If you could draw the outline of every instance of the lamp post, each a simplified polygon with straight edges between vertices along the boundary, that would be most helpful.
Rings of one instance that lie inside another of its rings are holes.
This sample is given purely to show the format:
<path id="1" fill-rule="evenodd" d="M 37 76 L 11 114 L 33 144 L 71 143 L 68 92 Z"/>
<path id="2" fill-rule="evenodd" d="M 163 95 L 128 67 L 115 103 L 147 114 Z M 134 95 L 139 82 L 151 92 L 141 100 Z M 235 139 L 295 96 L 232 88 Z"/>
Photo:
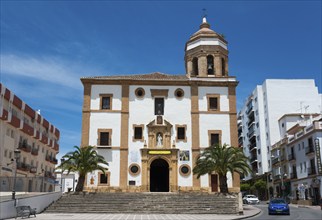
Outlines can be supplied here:
<path id="1" fill-rule="evenodd" d="M 61 180 L 60 191 L 63 192 L 62 184 L 63 180 L 62 181 L 63 173 L 63 168 L 61 167 Z M 63 158 L 61 158 L 61 164 L 62 166 L 62 163 L 66 160 Z"/>
<path id="2" fill-rule="evenodd" d="M 16 161 L 16 165 L 14 177 L 14 181 L 12 193 L 12 198 L 14 201 L 14 206 L 16 206 L 16 201 L 15 197 L 16 193 L 16 179 L 17 173 L 18 161 L 20 157 L 21 153 L 22 152 L 18 149 L 14 150 L 14 158 Z"/>

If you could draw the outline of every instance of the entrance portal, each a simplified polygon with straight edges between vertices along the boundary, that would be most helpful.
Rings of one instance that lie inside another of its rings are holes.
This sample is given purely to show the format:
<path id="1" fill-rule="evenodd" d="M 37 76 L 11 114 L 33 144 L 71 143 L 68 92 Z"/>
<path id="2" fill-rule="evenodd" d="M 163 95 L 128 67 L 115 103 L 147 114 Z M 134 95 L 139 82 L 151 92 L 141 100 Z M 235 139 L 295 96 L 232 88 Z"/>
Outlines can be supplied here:
<path id="1" fill-rule="evenodd" d="M 153 192 L 169 192 L 169 164 L 163 159 L 157 159 L 153 161 L 150 166 L 150 191 Z"/>

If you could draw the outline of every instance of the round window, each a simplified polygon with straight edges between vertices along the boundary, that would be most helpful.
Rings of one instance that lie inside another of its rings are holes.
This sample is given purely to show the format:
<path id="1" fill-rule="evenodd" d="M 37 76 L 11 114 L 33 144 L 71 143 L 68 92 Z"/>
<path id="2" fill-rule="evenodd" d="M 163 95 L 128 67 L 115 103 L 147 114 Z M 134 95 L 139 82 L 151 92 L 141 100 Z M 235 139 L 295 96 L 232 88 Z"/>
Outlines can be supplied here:
<path id="1" fill-rule="evenodd" d="M 140 172 L 140 168 L 138 164 L 131 164 L 129 168 L 129 171 L 131 175 L 135 175 L 134 176 L 139 174 Z"/>
<path id="2" fill-rule="evenodd" d="M 137 88 L 135 91 L 136 96 L 140 98 L 144 97 L 145 93 L 144 89 L 142 88 Z"/>
<path id="3" fill-rule="evenodd" d="M 180 166 L 180 170 L 179 170 L 181 175 L 186 176 L 190 174 L 191 170 L 190 171 L 190 166 L 186 165 L 182 165 Z"/>
<path id="4" fill-rule="evenodd" d="M 180 88 L 179 88 L 175 90 L 175 96 L 178 98 L 182 98 L 184 95 L 184 91 Z"/>

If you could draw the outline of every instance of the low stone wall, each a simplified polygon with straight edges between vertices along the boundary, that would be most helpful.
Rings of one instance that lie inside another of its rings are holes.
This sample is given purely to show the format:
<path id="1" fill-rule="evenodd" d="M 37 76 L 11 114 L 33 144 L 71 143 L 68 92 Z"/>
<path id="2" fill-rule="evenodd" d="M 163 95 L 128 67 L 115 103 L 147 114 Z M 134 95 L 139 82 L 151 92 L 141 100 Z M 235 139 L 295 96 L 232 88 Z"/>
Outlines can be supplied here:
<path id="1" fill-rule="evenodd" d="M 62 192 L 53 192 L 51 193 L 46 193 L 38 195 L 31 195 L 30 197 L 26 197 L 17 199 L 16 205 L 19 206 L 25 205 L 30 206 L 37 209 L 37 213 L 39 213 L 43 211 L 51 204 L 56 201 L 62 196 Z M 6 201 L 0 202 L 0 219 L 4 219 L 17 217 L 16 216 L 16 208 L 14 205 L 14 200 L 8 200 L 10 201 Z"/>

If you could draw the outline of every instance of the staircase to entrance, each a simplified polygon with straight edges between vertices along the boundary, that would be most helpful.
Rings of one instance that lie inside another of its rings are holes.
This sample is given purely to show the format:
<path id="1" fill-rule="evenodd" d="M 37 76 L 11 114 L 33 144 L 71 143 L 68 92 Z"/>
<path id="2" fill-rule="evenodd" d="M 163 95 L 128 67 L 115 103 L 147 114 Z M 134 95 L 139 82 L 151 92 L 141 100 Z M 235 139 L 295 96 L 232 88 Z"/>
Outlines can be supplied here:
<path id="1" fill-rule="evenodd" d="M 77 194 L 79 195 L 71 194 L 63 195 L 61 199 L 51 205 L 46 211 L 47 214 L 49 212 L 54 213 L 143 213 L 183 214 L 238 214 L 238 203 L 237 194 L 228 195 L 201 193 L 97 193 L 93 194 Z"/>

